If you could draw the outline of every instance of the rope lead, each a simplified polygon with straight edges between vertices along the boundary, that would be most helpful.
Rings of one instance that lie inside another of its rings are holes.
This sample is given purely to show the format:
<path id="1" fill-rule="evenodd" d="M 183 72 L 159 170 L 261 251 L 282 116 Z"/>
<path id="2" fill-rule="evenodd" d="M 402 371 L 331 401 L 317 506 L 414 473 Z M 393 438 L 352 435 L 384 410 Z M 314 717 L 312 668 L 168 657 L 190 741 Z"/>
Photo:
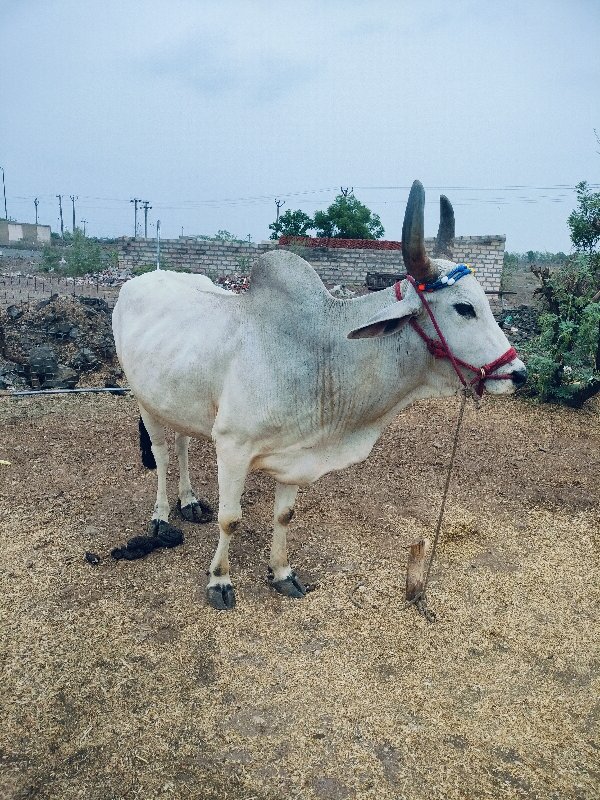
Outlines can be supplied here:
<path id="1" fill-rule="evenodd" d="M 434 611 L 428 608 L 426 593 L 432 566 L 435 557 L 445 510 L 454 463 L 468 394 L 474 394 L 478 403 L 479 399 L 472 391 L 472 387 L 465 386 L 461 391 L 462 399 L 454 435 L 453 445 L 448 467 L 445 484 L 430 557 L 423 582 L 423 588 L 417 595 L 405 604 L 405 609 L 414 606 L 418 612 L 422 616 L 430 623 L 435 622 L 437 617 Z"/>

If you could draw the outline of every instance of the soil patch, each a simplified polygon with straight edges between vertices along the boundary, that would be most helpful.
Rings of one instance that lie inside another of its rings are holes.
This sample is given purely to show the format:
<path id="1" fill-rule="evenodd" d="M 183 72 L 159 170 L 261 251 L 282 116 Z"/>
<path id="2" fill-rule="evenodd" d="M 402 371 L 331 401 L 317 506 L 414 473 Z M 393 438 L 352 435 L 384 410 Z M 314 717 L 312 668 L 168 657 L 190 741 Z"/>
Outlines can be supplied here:
<path id="1" fill-rule="evenodd" d="M 244 520 L 232 546 L 231 563 L 239 600 L 235 612 L 219 613 L 204 605 L 205 572 L 217 542 L 217 526 L 175 522 L 185 533 L 185 545 L 131 563 L 108 558 L 111 548 L 145 531 L 155 498 L 155 475 L 139 466 L 136 405 L 131 397 L 77 396 L 0 401 L 0 464 L 2 683 L 0 687 L 0 796 L 12 800 L 167 798 L 430 800 L 437 798 L 596 798 L 598 783 L 598 666 L 600 430 L 597 404 L 581 412 L 541 406 L 517 399 L 488 399 L 480 411 L 467 410 L 430 597 L 439 619 L 433 626 L 402 606 L 407 544 L 432 530 L 443 484 L 457 402 L 421 402 L 395 420 L 365 463 L 336 474 L 301 492 L 290 536 L 291 562 L 313 590 L 300 602 L 274 595 L 265 581 L 272 515 L 273 481 L 259 474 L 250 475 L 243 500 Z M 217 505 L 216 472 L 212 444 L 196 441 L 191 448 L 192 478 L 198 492 Z M 174 505 L 178 474 L 172 468 L 168 488 Z M 102 556 L 96 567 L 84 560 L 86 550 Z"/>

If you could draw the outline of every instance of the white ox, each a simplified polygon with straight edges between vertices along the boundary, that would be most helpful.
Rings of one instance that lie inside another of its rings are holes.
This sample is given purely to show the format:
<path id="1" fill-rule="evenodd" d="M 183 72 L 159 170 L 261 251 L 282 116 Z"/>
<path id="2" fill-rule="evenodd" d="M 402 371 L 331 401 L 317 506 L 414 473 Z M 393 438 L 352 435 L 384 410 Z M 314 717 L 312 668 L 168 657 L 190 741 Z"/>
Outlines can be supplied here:
<path id="1" fill-rule="evenodd" d="M 216 445 L 219 491 L 219 542 L 210 566 L 206 598 L 218 610 L 235 606 L 228 559 L 229 540 L 242 519 L 240 501 L 248 471 L 263 470 L 276 479 L 273 540 L 270 555 L 270 581 L 276 590 L 291 597 L 302 597 L 306 590 L 289 565 L 285 539 L 299 486 L 309 485 L 325 474 L 365 460 L 383 429 L 402 410 L 420 398 L 452 396 L 461 384 L 449 361 L 432 357 L 423 339 L 407 321 L 415 317 L 430 336 L 436 335 L 417 291 L 407 279 L 401 283 L 401 301 L 393 288 L 348 300 L 332 298 L 309 263 L 289 251 L 275 251 L 261 257 L 252 269 L 249 292 L 241 296 L 226 292 L 203 276 L 156 271 L 136 278 L 123 285 L 113 316 L 116 349 L 124 371 L 139 404 L 157 466 L 158 488 L 153 520 L 155 529 L 168 520 L 170 510 L 166 490 L 168 455 L 164 428 L 173 428 L 180 471 L 179 502 L 185 519 L 205 522 L 210 511 L 193 493 L 188 472 L 188 437 L 211 437 Z M 480 366 L 495 361 L 510 346 L 492 315 L 486 296 L 474 277 L 469 275 L 427 297 L 451 350 L 459 359 Z M 416 180 L 408 202 L 403 230 L 403 256 L 407 272 L 421 282 L 432 280 L 455 266 L 451 261 L 426 256 L 423 237 L 424 189 Z M 498 370 L 509 379 L 485 381 L 490 393 L 509 393 L 525 380 L 525 366 L 516 356 Z M 454 228 L 451 205 L 443 198 L 438 250 L 447 250 Z"/>

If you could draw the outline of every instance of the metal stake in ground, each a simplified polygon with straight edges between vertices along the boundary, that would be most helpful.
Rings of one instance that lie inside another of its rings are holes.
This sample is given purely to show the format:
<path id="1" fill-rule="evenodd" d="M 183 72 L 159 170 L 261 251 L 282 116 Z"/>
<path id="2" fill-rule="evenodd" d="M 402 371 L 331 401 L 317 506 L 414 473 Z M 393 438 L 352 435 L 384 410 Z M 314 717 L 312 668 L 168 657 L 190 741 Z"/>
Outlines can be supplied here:
<path id="1" fill-rule="evenodd" d="M 160 220 L 157 220 L 156 224 L 157 238 L 157 254 L 156 269 L 160 271 Z"/>

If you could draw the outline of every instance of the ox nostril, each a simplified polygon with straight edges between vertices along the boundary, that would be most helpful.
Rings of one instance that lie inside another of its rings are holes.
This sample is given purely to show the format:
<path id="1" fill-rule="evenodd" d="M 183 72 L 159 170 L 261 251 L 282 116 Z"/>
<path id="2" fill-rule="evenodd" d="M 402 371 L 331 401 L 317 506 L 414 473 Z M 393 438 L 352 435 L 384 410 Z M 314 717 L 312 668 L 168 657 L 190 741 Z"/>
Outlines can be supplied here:
<path id="1" fill-rule="evenodd" d="M 527 380 L 527 371 L 524 367 L 523 369 L 516 370 L 511 373 L 511 377 L 514 383 L 518 387 L 523 386 Z"/>

